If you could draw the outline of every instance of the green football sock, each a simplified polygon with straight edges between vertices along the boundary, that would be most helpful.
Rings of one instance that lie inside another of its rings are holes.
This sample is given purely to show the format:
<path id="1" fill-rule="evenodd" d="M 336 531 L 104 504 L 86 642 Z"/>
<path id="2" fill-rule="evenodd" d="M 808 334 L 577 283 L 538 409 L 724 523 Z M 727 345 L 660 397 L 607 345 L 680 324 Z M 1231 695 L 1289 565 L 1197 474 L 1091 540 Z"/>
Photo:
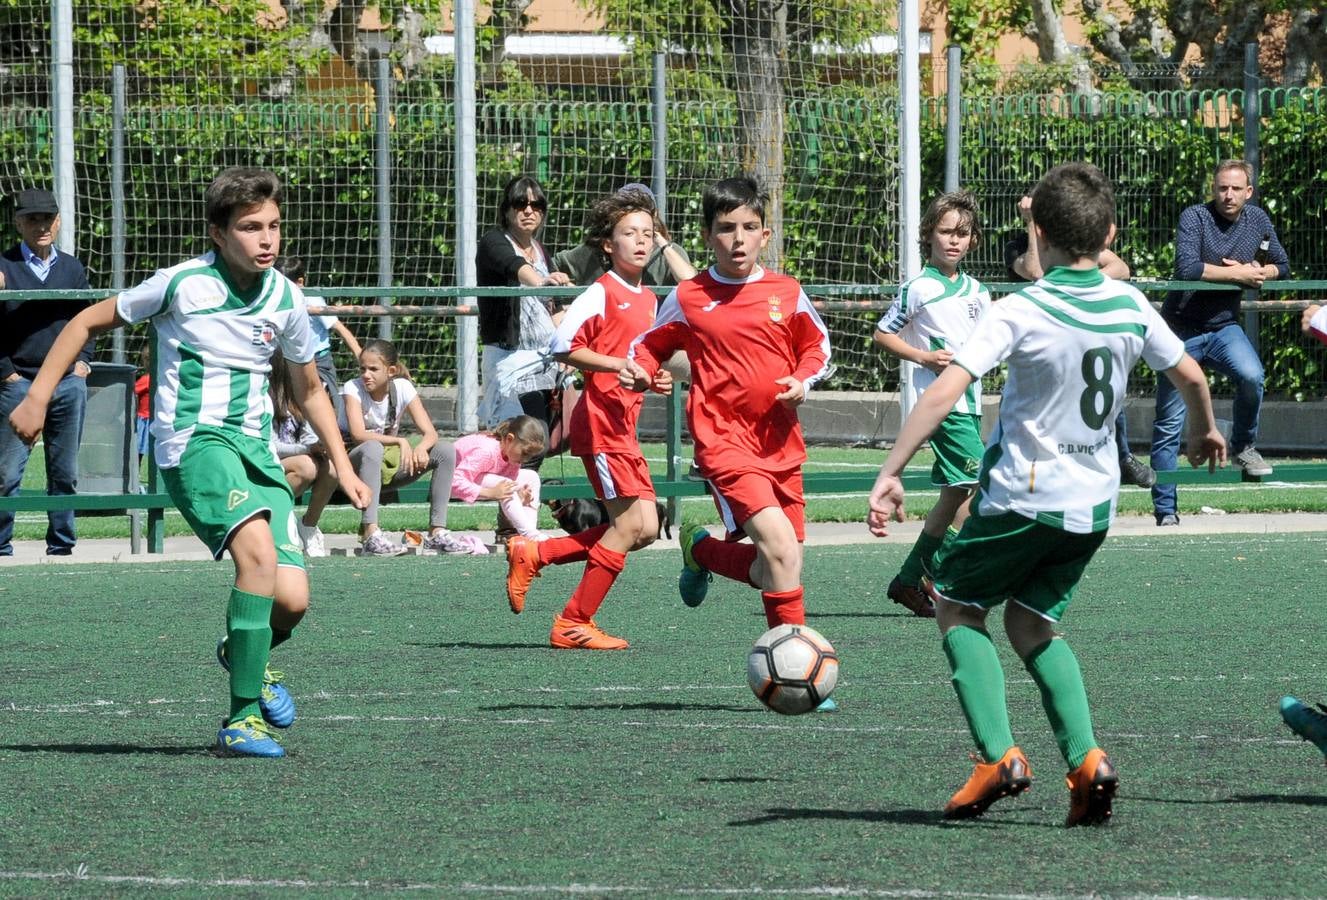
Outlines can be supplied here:
<path id="1" fill-rule="evenodd" d="M 932 559 L 944 540 L 943 536 L 939 537 L 934 537 L 922 531 L 911 549 L 899 572 L 899 579 L 905 584 L 914 586 L 919 584 L 923 575 L 932 571 Z"/>
<path id="2" fill-rule="evenodd" d="M 233 587 L 231 592 L 227 612 L 227 631 L 226 654 L 230 667 L 231 708 L 227 722 L 233 723 L 250 715 L 260 715 L 259 700 L 272 639 L 270 616 L 274 598 L 248 593 Z"/>
<path id="3" fill-rule="evenodd" d="M 1052 726 L 1058 746 L 1071 770 L 1079 766 L 1089 751 L 1096 747 L 1086 693 L 1079 665 L 1071 648 L 1063 639 L 1052 639 L 1031 652 L 1024 663 L 1029 673 L 1040 689 L 1043 706 Z"/>
<path id="4" fill-rule="evenodd" d="M 952 682 L 973 738 L 985 762 L 996 762 L 1014 745 L 1007 711 L 1004 676 L 996 650 L 988 632 L 969 626 L 958 626 L 947 632 L 942 642 L 952 673 Z"/>

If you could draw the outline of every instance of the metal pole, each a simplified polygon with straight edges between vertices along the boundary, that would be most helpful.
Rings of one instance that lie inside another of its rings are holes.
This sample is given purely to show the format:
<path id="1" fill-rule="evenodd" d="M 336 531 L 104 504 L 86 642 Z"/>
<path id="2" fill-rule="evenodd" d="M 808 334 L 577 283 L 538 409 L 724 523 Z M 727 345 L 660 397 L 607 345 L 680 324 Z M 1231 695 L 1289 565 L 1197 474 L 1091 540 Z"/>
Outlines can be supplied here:
<path id="1" fill-rule="evenodd" d="M 51 0 L 51 40 L 52 44 L 51 101 L 55 140 L 53 166 L 54 192 L 60 213 L 61 225 L 56 244 L 58 250 L 73 255 L 76 250 L 76 194 L 74 154 L 73 23 L 73 0 Z"/>
<path id="2" fill-rule="evenodd" d="M 667 220 L 666 176 L 667 154 L 667 107 L 666 84 L 666 55 L 662 52 L 656 52 L 653 57 L 654 66 L 652 92 L 653 130 L 653 148 L 652 189 L 654 193 L 659 216 L 666 224 Z"/>
<path id="3" fill-rule="evenodd" d="M 660 219 L 667 223 L 666 169 L 667 163 L 667 122 L 666 55 L 662 52 L 656 52 L 653 57 L 652 109 L 653 113 L 653 151 L 652 186 Z M 671 483 L 679 481 L 682 476 L 681 440 L 682 436 L 682 393 L 679 385 L 668 397 L 666 411 L 666 480 Z M 680 499 L 671 495 L 666 502 L 669 520 L 675 525 L 680 521 Z"/>
<path id="4" fill-rule="evenodd" d="M 961 128 L 961 47 L 951 44 L 946 51 L 946 78 L 947 82 L 946 103 L 945 174 L 945 191 L 950 192 L 958 190 L 960 186 Z"/>
<path id="5" fill-rule="evenodd" d="M 454 10 L 455 84 L 455 220 L 456 234 L 455 277 L 457 286 L 472 287 L 477 284 L 476 257 L 478 240 L 477 209 L 475 47 L 475 0 L 456 0 Z M 456 427 L 461 433 L 477 430 L 478 374 L 479 363 L 477 319 L 472 316 L 457 317 Z M 458 298 L 456 302 L 471 302 L 466 298 Z"/>
<path id="6" fill-rule="evenodd" d="M 117 64 L 112 67 L 112 128 L 110 186 L 111 204 L 111 229 L 110 242 L 111 264 L 111 288 L 118 293 L 126 287 L 126 232 L 125 170 L 126 71 L 123 65 Z M 112 361 L 123 365 L 126 358 L 124 329 L 116 328 L 112 334 Z"/>
<path id="7" fill-rule="evenodd" d="M 375 150 L 376 202 L 377 214 L 378 286 L 391 287 L 393 280 L 391 198 L 390 105 L 391 76 L 389 60 L 384 55 L 376 59 L 375 90 L 376 95 Z M 392 317 L 383 316 L 378 319 L 378 336 L 385 340 L 392 340 Z M 383 296 L 379 301 L 387 306 L 393 301 Z"/>
<path id="8" fill-rule="evenodd" d="M 900 89 L 899 166 L 901 173 L 899 188 L 900 221 L 899 244 L 900 281 L 906 281 L 919 274 L 921 267 L 919 244 L 920 196 L 921 190 L 920 167 L 920 92 L 919 43 L 920 21 L 918 0 L 899 0 L 899 83 Z M 905 420 L 915 402 L 911 364 L 905 362 L 900 364 L 900 397 L 901 415 Z"/>
<path id="9" fill-rule="evenodd" d="M 1259 75 L 1258 48 L 1257 43 L 1247 43 L 1245 47 L 1243 80 L 1244 158 L 1253 168 L 1254 202 L 1262 202 L 1257 189 L 1259 184 L 1260 162 L 1261 79 Z M 1259 353 L 1259 312 L 1252 310 L 1244 312 L 1243 328 L 1255 352 Z M 1259 291 L 1247 288 L 1243 293 L 1246 300 L 1258 300 Z"/>

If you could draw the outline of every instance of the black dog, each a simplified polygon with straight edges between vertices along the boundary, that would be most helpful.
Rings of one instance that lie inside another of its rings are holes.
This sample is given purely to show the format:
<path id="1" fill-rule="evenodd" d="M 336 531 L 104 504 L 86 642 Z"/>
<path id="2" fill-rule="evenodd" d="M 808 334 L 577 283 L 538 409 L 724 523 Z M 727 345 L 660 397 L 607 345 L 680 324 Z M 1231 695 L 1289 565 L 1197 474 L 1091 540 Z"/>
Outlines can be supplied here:
<path id="1" fill-rule="evenodd" d="M 569 534 L 576 534 L 608 523 L 608 514 L 603 502 L 595 498 L 569 498 L 567 499 L 550 499 L 546 501 L 553 517 L 560 527 Z M 666 505 L 661 501 L 656 502 L 661 537 L 672 538 L 671 525 L 668 518 Z M 555 483 L 550 480 L 544 484 Z"/>

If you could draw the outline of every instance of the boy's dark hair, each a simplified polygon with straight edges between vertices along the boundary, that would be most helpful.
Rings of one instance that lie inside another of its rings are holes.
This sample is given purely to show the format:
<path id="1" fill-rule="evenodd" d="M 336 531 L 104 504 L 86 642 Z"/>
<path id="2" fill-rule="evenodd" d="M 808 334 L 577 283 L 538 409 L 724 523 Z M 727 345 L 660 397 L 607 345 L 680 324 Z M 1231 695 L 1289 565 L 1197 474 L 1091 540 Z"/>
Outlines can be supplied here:
<path id="1" fill-rule="evenodd" d="M 274 268 L 291 281 L 298 281 L 306 275 L 306 264 L 302 258 L 295 256 L 282 256 L 275 261 Z"/>
<path id="2" fill-rule="evenodd" d="M 617 223 L 628 214 L 635 212 L 643 212 L 650 216 L 653 223 L 655 207 L 648 195 L 638 191 L 620 191 L 601 198 L 592 205 L 585 222 L 584 243 L 592 247 L 606 260 L 607 256 L 602 249 L 605 242 L 611 239 Z"/>
<path id="3" fill-rule="evenodd" d="M 702 209 L 705 230 L 712 229 L 714 220 L 718 215 L 730 212 L 743 207 L 749 208 L 759 216 L 762 226 L 765 222 L 765 209 L 769 201 L 769 196 L 752 176 L 743 175 L 716 182 L 705 189 L 702 201 Z"/>
<path id="4" fill-rule="evenodd" d="M 513 178 L 503 188 L 501 201 L 498 211 L 498 224 L 505 228 L 507 224 L 506 214 L 509 210 L 523 208 L 528 201 L 529 196 L 533 196 L 535 208 L 546 214 L 548 207 L 548 200 L 541 186 L 533 176 L 521 175 Z"/>
<path id="5" fill-rule="evenodd" d="M 978 209 L 975 197 L 965 190 L 944 193 L 934 199 L 927 208 L 920 222 L 920 235 L 919 244 L 924 257 L 928 257 L 931 251 L 930 237 L 943 219 L 950 212 L 957 212 L 969 230 L 971 237 L 970 249 L 978 246 L 980 239 L 980 228 L 978 222 Z"/>
<path id="6" fill-rule="evenodd" d="M 282 184 L 275 174 L 265 169 L 246 167 L 232 167 L 221 172 L 208 187 L 205 193 L 206 219 L 209 225 L 214 225 L 224 229 L 229 225 L 236 211 L 272 200 L 279 208 L 282 203 Z"/>
<path id="7" fill-rule="evenodd" d="M 1115 222 L 1115 201 L 1113 189 L 1109 181 L 1097 167 L 1088 163 L 1079 162 L 1060 165 L 1052 169 L 1041 180 L 1032 193 L 1032 218 L 1049 243 L 1074 259 L 1097 256 L 1104 248 L 1111 227 Z"/>

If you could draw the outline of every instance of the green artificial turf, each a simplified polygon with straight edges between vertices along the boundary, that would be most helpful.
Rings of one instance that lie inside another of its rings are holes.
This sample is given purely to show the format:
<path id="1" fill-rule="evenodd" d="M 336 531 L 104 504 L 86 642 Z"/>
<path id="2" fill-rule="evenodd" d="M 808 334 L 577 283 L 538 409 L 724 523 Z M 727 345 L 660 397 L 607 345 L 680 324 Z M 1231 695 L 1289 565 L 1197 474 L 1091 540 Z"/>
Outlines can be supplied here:
<path id="1" fill-rule="evenodd" d="M 676 599 L 676 552 L 636 553 L 598 618 L 634 644 L 623 653 L 548 650 L 548 625 L 579 577 L 579 565 L 544 570 L 521 617 L 507 611 L 501 557 L 311 560 L 315 602 L 307 621 L 273 657 L 300 706 L 283 761 L 216 759 L 206 752 L 226 705 L 224 675 L 212 657 L 232 570 L 225 562 L 0 568 L 0 819 L 0 895 L 283 894 L 300 887 L 311 895 L 552 896 L 975 896 L 1162 895 L 1245 897 L 1322 895 L 1322 835 L 1327 833 L 1327 773 L 1320 753 L 1281 726 L 1275 705 L 1283 693 L 1327 699 L 1320 572 L 1327 542 L 1315 535 L 1110 538 L 1088 571 L 1063 627 L 1084 668 L 1098 733 L 1123 781 L 1109 828 L 1065 830 L 1064 770 L 1032 683 L 1000 637 L 1015 734 L 1034 767 L 1034 790 L 968 823 L 943 823 L 938 810 L 970 771 L 970 746 L 933 623 L 908 617 L 882 593 L 908 547 L 905 540 L 807 550 L 808 622 L 832 640 L 843 659 L 837 713 L 783 718 L 760 708 L 745 685 L 745 651 L 766 626 L 754 590 L 717 579 L 701 608 L 687 609 Z"/>

